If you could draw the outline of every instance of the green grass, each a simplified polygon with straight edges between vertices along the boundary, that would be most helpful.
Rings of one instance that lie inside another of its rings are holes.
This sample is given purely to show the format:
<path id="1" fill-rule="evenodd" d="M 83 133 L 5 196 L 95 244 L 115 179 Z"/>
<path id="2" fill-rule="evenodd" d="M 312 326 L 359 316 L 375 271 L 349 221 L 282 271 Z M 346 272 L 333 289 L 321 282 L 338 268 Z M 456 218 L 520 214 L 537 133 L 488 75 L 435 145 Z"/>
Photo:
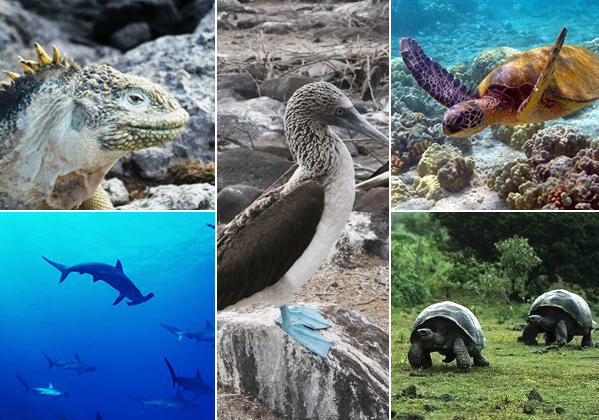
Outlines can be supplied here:
<path id="1" fill-rule="evenodd" d="M 472 372 L 464 373 L 457 370 L 455 363 L 443 364 L 439 354 L 433 354 L 433 369 L 429 371 L 419 371 L 411 369 L 407 359 L 410 327 L 418 311 L 411 314 L 392 313 L 392 409 L 400 413 L 420 414 L 428 420 L 440 419 L 447 420 L 459 416 L 468 419 L 599 419 L 599 348 L 581 350 L 576 347 L 580 344 L 580 337 L 575 337 L 574 341 L 562 349 L 540 354 L 534 352 L 545 348 L 541 345 L 531 347 L 520 344 L 516 340 L 520 333 L 512 328 L 523 323 L 528 306 L 521 305 L 506 310 L 502 307 L 496 307 L 477 315 L 485 332 L 487 342 L 483 353 L 490 363 L 488 368 L 473 368 Z M 402 390 L 411 385 L 415 385 L 419 395 L 416 399 L 401 396 Z M 535 387 L 543 398 L 545 402 L 529 401 L 527 395 Z M 523 414 L 524 404 L 529 402 L 535 407 L 535 415 Z M 565 414 L 559 415 L 554 411 L 557 406 L 565 408 Z M 450 394 L 451 400 L 445 401 L 439 397 L 444 394 Z M 546 406 L 554 409 L 552 414 L 543 413 Z M 424 406 L 435 406 L 435 411 L 426 411 Z M 594 340 L 599 341 L 599 336 L 595 334 Z M 537 339 L 542 343 L 542 336 Z"/>

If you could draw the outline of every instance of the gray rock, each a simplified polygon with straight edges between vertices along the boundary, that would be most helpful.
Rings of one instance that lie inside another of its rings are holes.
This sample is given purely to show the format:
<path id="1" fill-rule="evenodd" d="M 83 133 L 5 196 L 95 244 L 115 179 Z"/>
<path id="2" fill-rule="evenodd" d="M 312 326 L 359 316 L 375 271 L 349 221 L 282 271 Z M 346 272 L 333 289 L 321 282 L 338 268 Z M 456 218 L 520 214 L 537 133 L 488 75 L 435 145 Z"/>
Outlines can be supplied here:
<path id="1" fill-rule="evenodd" d="M 220 98 L 219 91 L 218 106 L 218 114 L 219 136 L 223 139 L 253 150 L 268 152 L 289 160 L 291 154 L 284 133 L 284 105 L 276 100 L 264 97 L 251 99 L 246 101 L 238 101 L 234 98 Z"/>
<path id="2" fill-rule="evenodd" d="M 262 23 L 262 21 L 256 20 L 241 20 L 243 21 L 238 21 L 237 26 L 238 29 L 243 30 L 250 29 Z"/>
<path id="3" fill-rule="evenodd" d="M 115 207 L 127 204 L 129 200 L 129 193 L 126 188 L 123 182 L 117 178 L 113 178 L 102 182 L 101 186 L 107 193 L 109 197 L 111 202 Z"/>
<path id="4" fill-rule="evenodd" d="M 313 82 L 313 80 L 305 77 L 288 76 L 290 77 L 285 77 L 267 80 L 260 85 L 260 92 L 262 96 L 266 96 L 281 102 L 287 102 L 296 90 L 305 85 Z"/>
<path id="5" fill-rule="evenodd" d="M 140 23 L 131 23 L 111 35 L 110 41 L 111 45 L 124 52 L 129 50 L 141 44 L 150 40 L 152 36 L 149 24 L 142 22 Z"/>
<path id="6" fill-rule="evenodd" d="M 294 31 L 295 27 L 291 23 L 279 22 L 266 22 L 261 25 L 262 30 L 265 34 L 284 35 L 289 34 Z"/>
<path id="7" fill-rule="evenodd" d="M 352 258 L 361 255 L 375 256 L 384 260 L 388 259 L 389 246 L 388 225 L 388 210 L 381 210 L 373 213 L 352 212 L 348 221 L 340 237 L 329 255 L 332 262 L 343 267 L 348 265 Z"/>
<path id="8" fill-rule="evenodd" d="M 218 185 L 219 191 L 223 188 L 234 185 L 243 184 L 263 190 L 267 188 L 271 185 L 293 165 L 293 163 L 267 153 L 240 148 L 234 149 L 226 150 L 218 154 Z"/>
<path id="9" fill-rule="evenodd" d="M 214 109 L 214 35 L 208 38 L 201 33 L 187 35 L 166 36 L 144 44 L 130 51 L 117 61 L 114 66 L 121 71 L 143 76 L 165 87 L 177 99 L 190 115 L 190 122 L 181 136 L 175 140 L 159 147 L 130 153 L 112 170 L 112 174 L 132 176 L 140 174 L 145 178 L 161 182 L 170 171 L 178 165 L 193 160 L 205 162 L 214 161 L 214 142 L 215 130 Z"/>
<path id="10" fill-rule="evenodd" d="M 220 224 L 230 222 L 238 214 L 246 208 L 260 196 L 264 190 L 246 185 L 234 185 L 223 188 L 217 195 L 217 222 Z"/>
<path id="11" fill-rule="evenodd" d="M 204 16 L 196 28 L 195 33 L 214 33 L 216 29 L 215 28 L 215 9 L 213 6 L 208 13 Z"/>
<path id="12" fill-rule="evenodd" d="M 389 188 L 382 187 L 378 187 L 365 191 L 357 192 L 354 204 L 353 211 L 362 212 L 388 211 L 389 207 Z"/>
<path id="13" fill-rule="evenodd" d="M 319 331 L 334 344 L 327 358 L 321 358 L 291 339 L 274 320 L 279 316 L 279 310 L 274 308 L 260 310 L 244 314 L 221 312 L 218 316 L 218 386 L 229 393 L 240 393 L 260 402 L 280 418 L 321 420 L 328 419 L 385 419 L 389 417 L 388 358 L 389 350 L 387 334 L 359 313 L 334 305 L 310 305 L 321 312 L 332 328 Z"/>
<path id="14" fill-rule="evenodd" d="M 226 89 L 232 90 L 236 92 L 246 99 L 249 99 L 258 97 L 258 92 L 256 82 L 250 74 L 246 73 L 218 73 L 217 90 L 220 91 Z"/>
<path id="15" fill-rule="evenodd" d="M 172 185 L 165 185 L 149 188 L 147 197 L 133 202 L 127 205 L 119 207 L 120 210 L 214 210 L 215 200 L 214 186 L 207 184 L 195 184 L 193 185 L 182 185 L 178 186 Z"/>

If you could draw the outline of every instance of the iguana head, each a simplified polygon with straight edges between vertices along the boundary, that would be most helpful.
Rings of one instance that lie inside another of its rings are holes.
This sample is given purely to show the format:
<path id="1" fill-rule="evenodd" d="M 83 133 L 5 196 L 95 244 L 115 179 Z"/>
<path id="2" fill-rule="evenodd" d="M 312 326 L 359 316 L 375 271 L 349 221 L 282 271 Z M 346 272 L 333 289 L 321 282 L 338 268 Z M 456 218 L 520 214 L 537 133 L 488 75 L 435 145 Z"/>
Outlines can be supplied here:
<path id="1" fill-rule="evenodd" d="M 89 198 L 112 165 L 127 152 L 163 144 L 180 135 L 189 120 L 188 114 L 166 90 L 142 77 L 122 73 L 107 65 L 80 66 L 60 53 L 55 46 L 52 58 L 36 43 L 37 60 L 31 61 L 19 57 L 24 73 L 4 72 L 12 79 L 12 83 L 2 82 L 4 90 L 0 90 L 0 170 L 6 181 L 0 181 L 0 193 L 4 192 L 22 203 L 42 203 L 41 207 L 70 208 Z"/>

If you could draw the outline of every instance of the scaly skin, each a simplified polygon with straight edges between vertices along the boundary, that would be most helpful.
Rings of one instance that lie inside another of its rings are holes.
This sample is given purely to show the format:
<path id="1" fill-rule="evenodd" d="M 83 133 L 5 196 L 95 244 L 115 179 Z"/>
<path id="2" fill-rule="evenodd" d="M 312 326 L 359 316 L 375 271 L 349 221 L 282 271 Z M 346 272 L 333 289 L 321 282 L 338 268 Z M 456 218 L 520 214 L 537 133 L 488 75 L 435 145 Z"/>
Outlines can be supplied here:
<path id="1" fill-rule="evenodd" d="M 112 206 L 99 185 L 110 168 L 126 153 L 166 143 L 181 134 L 189 119 L 188 114 L 171 95 L 161 87 L 141 77 L 123 74 L 107 65 L 80 66 L 62 56 L 54 46 L 54 57 L 50 57 L 36 43 L 37 61 L 28 61 L 20 58 L 25 74 L 4 72 L 12 79 L 12 83 L 2 82 L 4 89 L 0 91 L 0 209 L 111 209 Z"/>

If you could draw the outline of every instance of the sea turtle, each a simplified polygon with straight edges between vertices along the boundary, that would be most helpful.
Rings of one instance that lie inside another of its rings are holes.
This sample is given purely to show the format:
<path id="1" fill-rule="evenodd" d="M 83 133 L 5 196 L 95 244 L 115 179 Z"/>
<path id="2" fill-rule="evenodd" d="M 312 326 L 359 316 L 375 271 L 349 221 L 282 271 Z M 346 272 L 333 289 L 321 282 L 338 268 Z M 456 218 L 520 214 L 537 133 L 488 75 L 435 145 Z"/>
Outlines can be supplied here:
<path id="1" fill-rule="evenodd" d="M 590 308 L 584 299 L 578 295 L 562 289 L 558 289 L 541 294 L 533 303 L 530 309 L 527 324 L 518 340 L 528 345 L 537 345 L 536 336 L 541 332 L 545 334 L 546 345 L 553 345 L 562 346 L 571 341 L 575 335 L 583 335 L 581 347 L 593 347 L 591 332 L 596 325 L 592 318 Z"/>
<path id="2" fill-rule="evenodd" d="M 440 104 L 448 108 L 443 117 L 443 130 L 446 135 L 460 137 L 476 134 L 492 124 L 503 124 L 514 125 L 547 121 L 567 115 L 599 99 L 599 57 L 589 50 L 579 46 L 563 45 L 568 29 L 564 27 L 558 36 L 553 46 L 545 46 L 526 51 L 516 55 L 493 70 L 479 85 L 474 94 L 457 79 L 440 65 L 426 56 L 418 42 L 410 38 L 405 38 L 400 41 L 400 51 L 405 64 L 419 85 Z"/>
<path id="3" fill-rule="evenodd" d="M 411 344 L 408 354 L 408 359 L 412 368 L 432 368 L 431 352 L 438 352 L 446 357 L 442 362 L 449 363 L 455 359 L 459 368 L 465 370 L 471 369 L 472 365 L 479 366 L 489 366 L 488 362 L 481 353 L 485 342 L 483 331 L 476 317 L 468 308 L 450 301 L 444 301 L 429 306 L 420 313 L 413 324 L 410 339 Z"/>

